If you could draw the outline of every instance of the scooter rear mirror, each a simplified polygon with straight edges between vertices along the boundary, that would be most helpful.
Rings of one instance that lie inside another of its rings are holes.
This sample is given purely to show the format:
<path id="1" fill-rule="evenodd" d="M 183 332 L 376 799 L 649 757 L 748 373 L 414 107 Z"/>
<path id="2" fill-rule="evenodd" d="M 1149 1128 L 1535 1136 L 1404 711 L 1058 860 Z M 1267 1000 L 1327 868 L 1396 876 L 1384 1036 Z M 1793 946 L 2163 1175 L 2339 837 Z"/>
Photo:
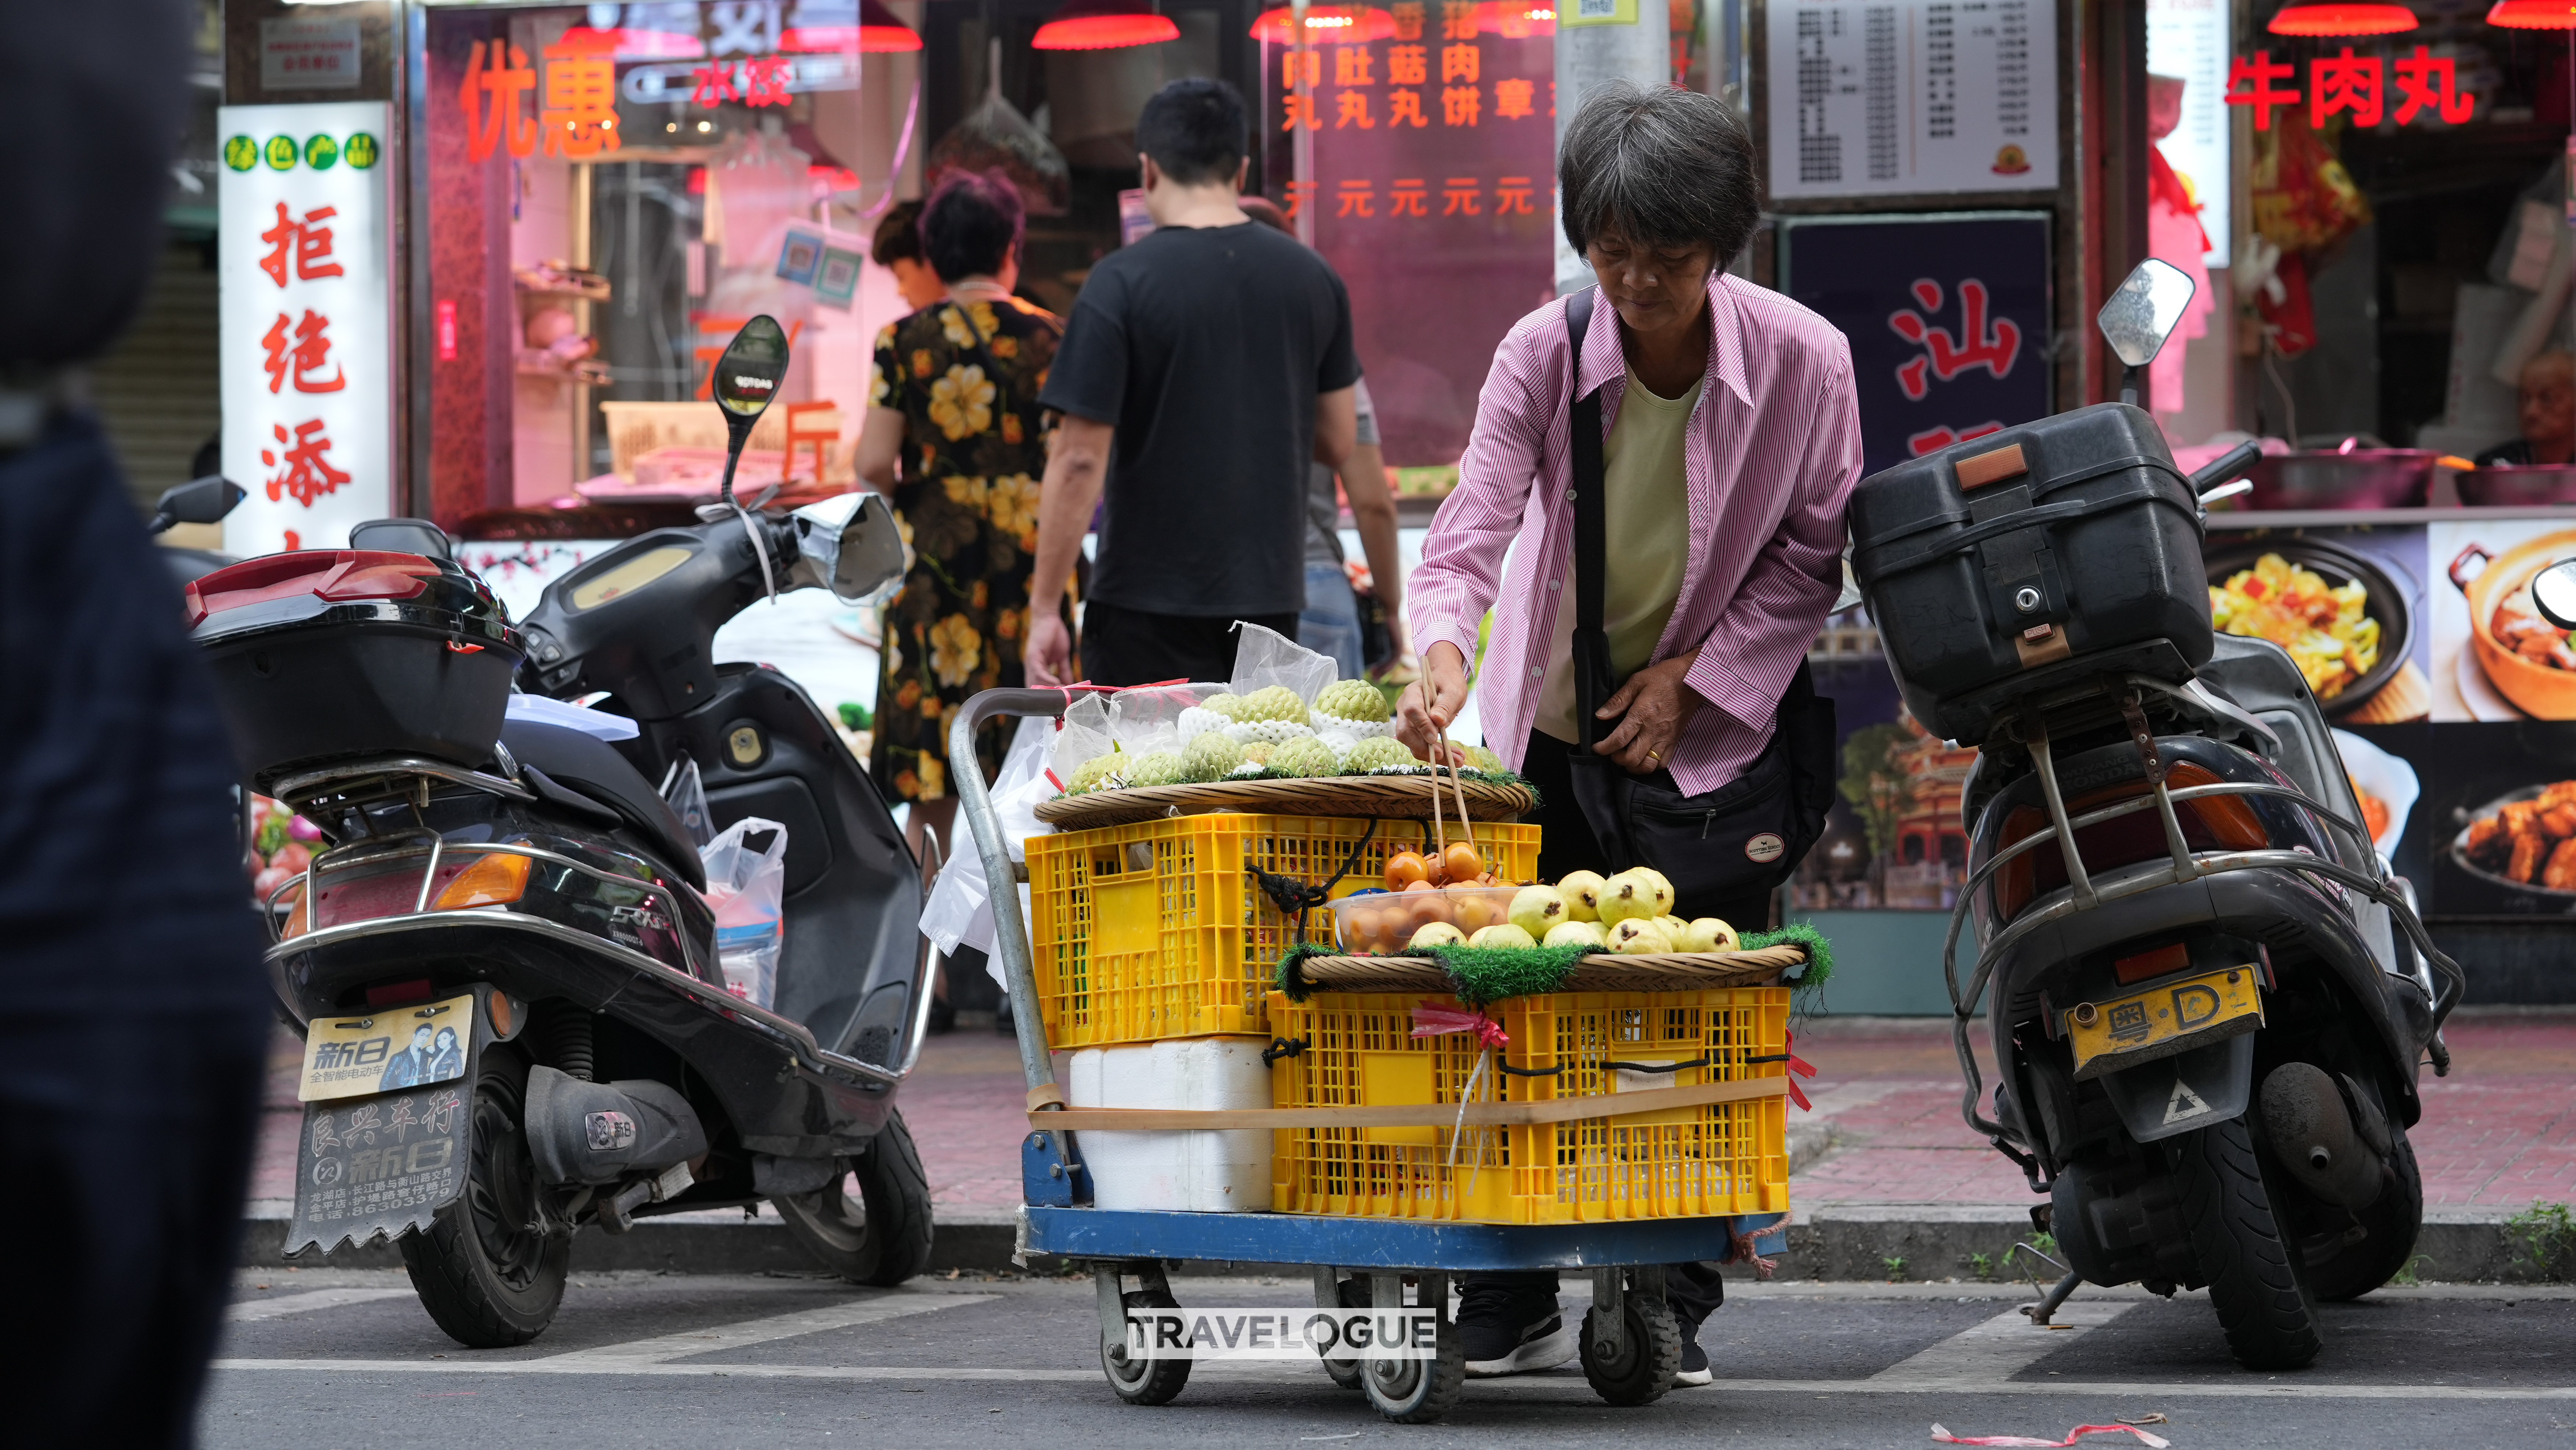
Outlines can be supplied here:
<path id="1" fill-rule="evenodd" d="M 2133 270 L 2097 313 L 2097 327 L 2124 365 L 2122 401 L 2136 403 L 2136 373 L 2154 359 L 2179 324 L 2198 287 L 2186 273 L 2162 260 L 2150 258 Z"/>
<path id="2" fill-rule="evenodd" d="M 2560 629 L 2576 630 L 2576 558 L 2555 564 L 2534 577 L 2530 586 L 2534 604 L 2543 617 Z"/>
<path id="3" fill-rule="evenodd" d="M 906 564 L 900 529 L 884 496 L 869 492 L 839 495 L 792 511 L 800 559 L 790 574 L 790 587 L 820 583 L 844 603 L 861 603 L 901 578 Z"/>
<path id="4" fill-rule="evenodd" d="M 149 531 L 156 535 L 179 523 L 210 524 L 221 522 L 246 495 L 246 490 L 217 475 L 208 475 L 166 490 L 158 500 Z"/>
<path id="5" fill-rule="evenodd" d="M 728 428 L 728 454 L 721 490 L 726 505 L 733 504 L 733 480 L 738 460 L 755 422 L 775 398 L 788 370 L 790 354 L 786 333 L 774 319 L 764 314 L 753 317 L 740 329 L 715 364 L 711 391 L 724 412 Z"/>

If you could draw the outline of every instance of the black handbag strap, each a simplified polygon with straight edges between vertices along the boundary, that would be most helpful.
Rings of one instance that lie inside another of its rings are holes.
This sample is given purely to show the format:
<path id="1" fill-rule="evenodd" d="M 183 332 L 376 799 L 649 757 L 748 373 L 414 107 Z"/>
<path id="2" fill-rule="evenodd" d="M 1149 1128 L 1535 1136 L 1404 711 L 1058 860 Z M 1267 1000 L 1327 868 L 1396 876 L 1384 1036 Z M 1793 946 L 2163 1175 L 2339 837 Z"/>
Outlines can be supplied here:
<path id="1" fill-rule="evenodd" d="M 1606 550 L 1605 470 L 1600 392 L 1580 393 L 1580 360 L 1597 293 L 1587 288 L 1568 298 L 1566 316 L 1571 343 L 1569 382 L 1575 393 L 1570 412 L 1570 500 L 1573 504 L 1576 616 L 1571 642 L 1579 745 L 1587 756 L 1600 737 L 1597 710 L 1612 692 L 1609 649 L 1604 625 Z"/>

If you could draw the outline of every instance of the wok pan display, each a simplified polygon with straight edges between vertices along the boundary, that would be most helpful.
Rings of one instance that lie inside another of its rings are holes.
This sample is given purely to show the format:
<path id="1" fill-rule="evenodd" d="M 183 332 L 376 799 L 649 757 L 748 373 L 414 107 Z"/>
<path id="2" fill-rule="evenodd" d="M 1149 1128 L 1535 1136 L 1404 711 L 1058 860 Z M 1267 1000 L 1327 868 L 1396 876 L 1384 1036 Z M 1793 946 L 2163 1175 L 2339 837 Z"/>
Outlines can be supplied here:
<path id="1" fill-rule="evenodd" d="M 2423 507 L 2428 504 L 2437 454 L 2429 450 L 2355 448 L 2347 452 L 2309 451 L 2263 456 L 2245 472 L 2253 487 L 2246 506 L 2257 511 L 2382 509 Z"/>
<path id="2" fill-rule="evenodd" d="M 2314 571 L 2336 588 L 2357 581 L 2364 587 L 2366 615 L 2380 624 L 2379 655 L 2374 667 L 2337 693 L 2318 702 L 2331 715 L 2340 715 L 2364 703 L 2403 668 L 2413 644 L 2412 583 L 2392 574 L 2384 561 L 2326 540 L 2283 538 L 2213 542 L 2203 553 L 2209 584 L 2220 587 L 2232 574 L 2252 568 L 2264 554 L 2278 554 L 2293 564 Z"/>

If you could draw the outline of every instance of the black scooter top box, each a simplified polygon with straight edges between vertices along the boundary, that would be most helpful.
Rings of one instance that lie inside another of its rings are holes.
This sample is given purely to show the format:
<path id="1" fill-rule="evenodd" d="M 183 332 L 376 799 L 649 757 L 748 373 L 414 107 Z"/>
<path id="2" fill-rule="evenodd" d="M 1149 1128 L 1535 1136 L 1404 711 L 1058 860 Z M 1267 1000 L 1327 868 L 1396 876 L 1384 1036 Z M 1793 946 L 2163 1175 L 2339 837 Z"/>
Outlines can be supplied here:
<path id="1" fill-rule="evenodd" d="M 2212 627 L 2201 550 L 2203 523 L 2198 500 L 2148 413 L 2113 402 L 2089 407 L 1977 438 L 1877 473 L 1856 486 L 1849 509 L 1854 568 L 1908 709 L 1937 735 L 1967 743 L 1981 742 L 2022 696 L 2077 674 L 2136 672 L 2181 684 L 2211 655 Z"/>
<path id="2" fill-rule="evenodd" d="M 499 600 L 482 580 L 453 561 L 414 554 L 356 550 L 311 550 L 255 558 L 197 579 L 187 589 L 188 622 L 215 675 L 218 700 L 251 783 L 264 792 L 299 770 L 360 757 L 419 756 L 471 769 L 491 763 L 524 644 Z"/>

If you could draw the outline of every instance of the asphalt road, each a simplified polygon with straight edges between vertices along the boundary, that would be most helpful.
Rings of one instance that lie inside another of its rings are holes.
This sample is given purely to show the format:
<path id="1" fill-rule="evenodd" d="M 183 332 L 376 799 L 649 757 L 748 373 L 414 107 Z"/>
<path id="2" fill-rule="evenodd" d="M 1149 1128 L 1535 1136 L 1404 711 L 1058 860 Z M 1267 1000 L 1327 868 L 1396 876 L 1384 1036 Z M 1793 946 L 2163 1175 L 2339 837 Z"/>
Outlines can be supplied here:
<path id="1" fill-rule="evenodd" d="M 431 1324 L 399 1271 L 248 1271 L 203 1412 L 209 1447 L 280 1447 L 361 1440 L 373 1449 L 554 1444 L 653 1447 L 1113 1445 L 1132 1446 L 1542 1445 L 1864 1447 L 1925 1446 L 1936 1421 L 1960 1436 L 2010 1434 L 2056 1439 L 2078 1424 L 2165 1415 L 2153 1429 L 2180 1450 L 2251 1447 L 2576 1446 L 2576 1291 L 2560 1286 L 2426 1286 L 2326 1308 L 2327 1352 L 2309 1372 L 2248 1375 L 2230 1362 L 2205 1299 L 2087 1290 L 2062 1315 L 2074 1328 L 2033 1329 L 2011 1307 L 2030 1291 L 2001 1285 L 1729 1285 L 1735 1296 L 1702 1333 L 1720 1380 L 1635 1410 L 1598 1403 L 1576 1369 L 1473 1383 L 1442 1425 L 1394 1427 L 1305 1364 L 1200 1366 L 1176 1403 L 1155 1409 L 1122 1406 L 1100 1378 L 1090 1284 L 1059 1279 L 935 1279 L 884 1292 L 805 1277 L 594 1275 L 577 1278 L 555 1325 L 533 1345 L 510 1351 L 463 1351 Z M 1185 1306 L 1303 1305 L 1302 1283 L 1175 1277 Z"/>

